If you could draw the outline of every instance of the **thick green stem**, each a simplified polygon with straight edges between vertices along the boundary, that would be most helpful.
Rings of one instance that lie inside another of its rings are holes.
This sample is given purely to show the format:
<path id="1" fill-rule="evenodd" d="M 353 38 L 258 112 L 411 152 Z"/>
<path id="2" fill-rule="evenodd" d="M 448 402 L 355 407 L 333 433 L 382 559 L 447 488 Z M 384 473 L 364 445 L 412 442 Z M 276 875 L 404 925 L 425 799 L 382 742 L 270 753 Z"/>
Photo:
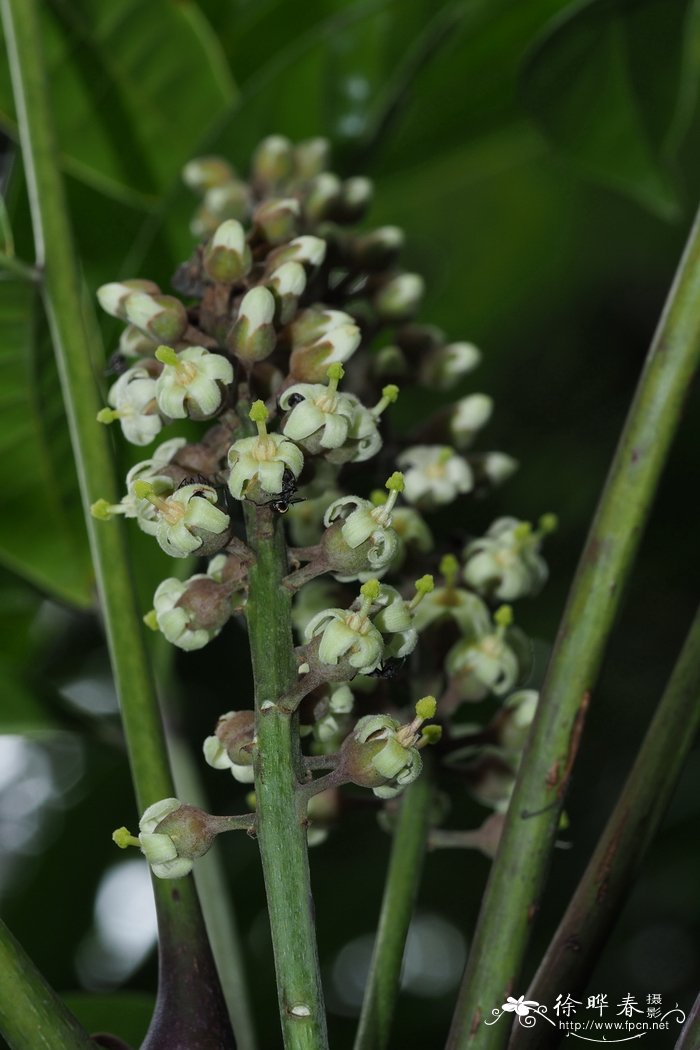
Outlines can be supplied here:
<path id="1" fill-rule="evenodd" d="M 485 1026 L 482 1021 L 516 989 L 532 921 L 537 911 L 584 717 L 622 592 L 634 558 L 700 351 L 700 221 L 696 219 L 658 328 L 576 574 L 543 687 L 537 715 L 520 769 L 500 848 L 492 868 L 448 1040 L 449 1050 L 502 1047 L 509 1034 L 506 1025 Z"/>
<path id="2" fill-rule="evenodd" d="M 246 506 L 248 541 L 258 557 L 255 565 L 250 568 L 247 613 L 255 689 L 257 754 L 255 760 L 255 786 L 258 836 L 265 880 L 276 968 L 281 1020 L 286 1050 L 323 1050 L 327 1045 L 326 1024 L 315 935 L 306 838 L 306 812 L 297 788 L 304 777 L 300 751 L 296 715 L 279 707 L 277 701 L 290 690 L 296 679 L 291 622 L 291 592 L 281 583 L 287 571 L 287 556 L 281 517 L 269 507 Z"/>
<path id="3" fill-rule="evenodd" d="M 159 711 L 144 641 L 122 527 L 95 522 L 88 509 L 99 496 L 116 502 L 117 488 L 108 433 L 95 419 L 101 404 L 93 368 L 85 314 L 54 133 L 36 0 L 2 0 L 2 10 L 33 222 L 37 269 L 43 272 L 44 299 L 56 354 L 116 683 L 118 689 L 138 806 L 142 809 L 157 800 L 174 794 Z M 161 991 L 168 1001 L 160 1002 L 147 1044 L 156 1048 L 162 1035 L 169 1050 L 185 1044 L 190 1049 L 213 1046 L 212 1038 L 219 1038 L 221 1047 L 234 1045 L 191 877 L 174 885 L 155 879 L 155 891 L 161 937 Z M 163 1026 L 179 1022 L 178 1041 L 173 1041 Z M 0 997 L 5 997 L 6 983 L 1 981 Z"/>
<path id="4" fill-rule="evenodd" d="M 420 778 L 407 789 L 402 800 L 394 836 L 376 940 L 355 1043 L 355 1050 L 382 1050 L 388 1043 L 395 1006 L 399 991 L 401 970 L 406 939 L 420 882 L 428 832 L 432 797 L 432 784 L 428 772 L 424 771 Z"/>
<path id="5" fill-rule="evenodd" d="M 39 973 L 4 923 L 0 919 L 0 968 L 2 991 L 0 995 L 0 1029 L 12 1050 L 79 1050 L 95 1050 L 95 1044 Z"/>
<path id="6" fill-rule="evenodd" d="M 700 616 L 698 612 L 625 786 L 591 859 L 527 994 L 527 998 L 543 1003 L 552 1002 L 563 987 L 571 994 L 582 989 L 617 918 L 630 886 L 665 812 L 687 756 L 700 726 Z M 551 1039 L 551 1033 L 515 1026 L 510 1045 L 514 1050 L 530 1046 L 545 1046 Z"/>

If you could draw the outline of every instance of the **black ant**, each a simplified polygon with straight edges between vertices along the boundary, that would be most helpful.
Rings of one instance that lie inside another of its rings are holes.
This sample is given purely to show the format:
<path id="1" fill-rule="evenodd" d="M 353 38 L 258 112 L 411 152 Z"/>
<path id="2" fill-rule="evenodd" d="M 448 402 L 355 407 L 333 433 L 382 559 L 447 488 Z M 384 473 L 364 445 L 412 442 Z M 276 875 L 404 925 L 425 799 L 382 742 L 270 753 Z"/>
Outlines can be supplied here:
<path id="1" fill-rule="evenodd" d="M 406 657 L 391 657 L 382 664 L 369 673 L 369 676 L 379 678 L 386 680 L 397 677 L 401 671 L 406 661 Z"/>
<path id="2" fill-rule="evenodd" d="M 285 469 L 283 476 L 283 486 L 281 492 L 275 495 L 274 498 L 264 504 L 271 507 L 273 511 L 282 514 L 286 513 L 289 509 L 291 505 L 304 501 L 304 498 L 296 496 L 297 487 L 295 478 L 293 474 L 289 469 Z"/>

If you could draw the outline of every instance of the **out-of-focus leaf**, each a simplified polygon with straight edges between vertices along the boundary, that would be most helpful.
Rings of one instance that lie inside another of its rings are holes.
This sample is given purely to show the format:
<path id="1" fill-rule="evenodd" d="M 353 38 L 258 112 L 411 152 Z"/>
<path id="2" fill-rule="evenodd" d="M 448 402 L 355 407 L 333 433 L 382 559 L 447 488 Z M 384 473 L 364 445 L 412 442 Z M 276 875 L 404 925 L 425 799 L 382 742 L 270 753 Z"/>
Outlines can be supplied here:
<path id="1" fill-rule="evenodd" d="M 663 0 L 591 0 L 558 20 L 539 40 L 524 68 L 522 80 L 523 99 L 543 132 L 562 157 L 575 163 L 581 173 L 624 191 L 658 215 L 670 219 L 679 213 L 679 196 L 673 175 L 663 158 L 665 142 L 679 99 L 683 28 L 689 4 L 682 1 L 670 4 Z M 686 63 L 686 77 L 694 76 L 691 63 Z"/>
<path id="2" fill-rule="evenodd" d="M 29 677 L 35 646 L 30 630 L 41 600 L 39 596 L 23 583 L 0 569 L 0 635 L 3 641 L 0 653 L 0 680 L 2 684 L 2 702 L 0 706 L 0 734 L 15 734 L 53 727 L 55 723 L 38 697 Z"/>
<path id="3" fill-rule="evenodd" d="M 66 170 L 106 192 L 129 200 L 151 199 L 169 186 L 207 128 L 212 126 L 236 95 L 225 58 L 206 19 L 192 0 L 112 0 L 108 5 L 97 0 L 53 0 L 42 5 L 42 29 L 59 140 Z M 15 121 L 8 67 L 3 63 L 0 67 L 0 122 L 14 133 Z"/>
<path id="4" fill-rule="evenodd" d="M 148 1027 L 154 1009 L 154 996 L 135 992 L 120 992 L 112 994 L 83 993 L 75 992 L 63 996 L 64 1001 L 70 1010 L 90 1033 L 107 1032 L 118 1036 L 128 1044 L 137 1048 L 142 1041 Z"/>
<path id="5" fill-rule="evenodd" d="M 0 562 L 53 596 L 82 607 L 90 606 L 92 596 L 92 573 L 76 478 L 58 380 L 36 289 L 24 282 L 8 281 L 0 282 L 0 461 Z"/>

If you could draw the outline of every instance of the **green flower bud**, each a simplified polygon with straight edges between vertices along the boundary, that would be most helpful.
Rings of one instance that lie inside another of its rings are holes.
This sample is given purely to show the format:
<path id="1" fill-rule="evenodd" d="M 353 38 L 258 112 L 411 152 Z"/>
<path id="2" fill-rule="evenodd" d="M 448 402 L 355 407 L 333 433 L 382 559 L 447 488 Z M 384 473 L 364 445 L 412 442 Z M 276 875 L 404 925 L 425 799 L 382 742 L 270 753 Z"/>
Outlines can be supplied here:
<path id="1" fill-rule="evenodd" d="M 189 326 L 186 309 L 176 297 L 165 295 L 154 295 L 143 292 L 132 292 L 126 299 L 124 308 L 127 320 L 149 337 L 164 343 L 170 344 L 179 342 Z"/>
<path id="2" fill-rule="evenodd" d="M 327 168 L 330 158 L 330 142 L 327 138 L 317 137 L 300 142 L 294 149 L 294 164 L 296 177 L 302 180 L 310 179 Z"/>
<path id="3" fill-rule="evenodd" d="M 248 217 L 250 209 L 250 189 L 247 183 L 234 179 L 224 184 L 212 187 L 207 190 L 202 204 L 193 217 L 190 228 L 193 235 L 200 238 L 211 236 L 222 222 L 228 220 L 245 221 Z"/>
<path id="4" fill-rule="evenodd" d="M 299 203 L 295 198 L 275 198 L 267 200 L 260 204 L 254 213 L 253 218 L 254 223 L 269 244 L 278 245 L 289 241 L 297 235 L 301 211 Z"/>
<path id="5" fill-rule="evenodd" d="M 490 452 L 470 457 L 477 479 L 485 481 L 494 486 L 499 486 L 507 481 L 517 470 L 519 466 L 518 461 L 509 455 L 501 452 Z"/>
<path id="6" fill-rule="evenodd" d="M 287 244 L 279 247 L 270 252 L 266 261 L 266 268 L 268 272 L 272 272 L 284 263 L 289 262 L 297 262 L 310 268 L 319 267 L 324 260 L 326 253 L 326 242 L 319 237 L 308 235 L 304 235 L 294 239 Z"/>
<path id="7" fill-rule="evenodd" d="M 403 788 L 417 779 L 422 769 L 422 762 L 418 748 L 422 745 L 420 731 L 423 722 L 435 715 L 435 701 L 433 697 L 426 697 L 416 704 L 416 716 L 409 725 L 401 725 L 394 719 L 386 715 L 368 715 L 359 720 L 353 732 L 343 743 L 339 767 L 350 782 L 372 789 L 375 795 L 384 799 L 395 797 Z"/>
<path id="8" fill-rule="evenodd" d="M 227 339 L 227 344 L 238 357 L 247 362 L 255 362 L 267 358 L 276 346 L 276 335 L 273 323 L 276 306 L 275 299 L 271 291 L 263 286 L 257 286 L 246 293 L 240 303 L 238 317 Z"/>
<path id="9" fill-rule="evenodd" d="M 157 345 L 156 341 L 143 334 L 139 329 L 132 325 L 128 325 L 121 334 L 119 341 L 119 353 L 127 357 L 137 356 L 138 357 L 152 357 Z"/>
<path id="10" fill-rule="evenodd" d="M 232 711 L 222 715 L 217 724 L 215 734 L 205 739 L 203 747 L 206 763 L 216 769 L 229 769 L 236 780 L 242 783 L 252 783 L 254 779 L 253 758 L 253 749 L 255 738 L 255 713 L 250 710 Z"/>
<path id="11" fill-rule="evenodd" d="M 212 565 L 219 560 L 215 558 L 208 574 L 197 574 L 184 581 L 173 578 L 166 579 L 158 587 L 154 595 L 154 608 L 156 625 L 169 642 L 184 650 L 189 651 L 200 649 L 218 635 L 231 616 L 233 610 L 231 587 L 216 580 L 211 574 Z"/>
<path id="12" fill-rule="evenodd" d="M 354 177 L 344 181 L 341 186 L 339 199 L 333 209 L 333 216 L 338 222 L 347 223 L 354 223 L 360 221 L 364 216 L 372 200 L 374 187 L 370 179 L 363 177 Z"/>
<path id="13" fill-rule="evenodd" d="M 353 323 L 342 323 L 329 330 L 309 345 L 297 347 L 292 353 L 290 359 L 290 373 L 295 379 L 310 383 L 319 382 L 326 376 L 329 365 L 336 363 L 343 363 L 351 357 L 360 345 L 362 336 L 359 328 Z"/>
<path id="14" fill-rule="evenodd" d="M 278 135 L 274 135 L 263 139 L 254 152 L 252 164 L 252 172 L 253 180 L 265 187 L 272 187 L 289 178 L 293 174 L 294 158 L 294 151 L 291 142 L 285 137 Z"/>
<path id="15" fill-rule="evenodd" d="M 183 181 L 188 187 L 196 192 L 201 193 L 216 186 L 221 186 L 235 178 L 235 172 L 231 165 L 223 158 L 216 156 L 207 156 L 196 158 L 187 163 L 183 169 L 182 174 Z"/>
<path id="16" fill-rule="evenodd" d="M 196 807 L 181 804 L 178 799 L 171 798 L 159 801 L 146 809 L 139 823 L 140 832 L 138 838 L 130 835 L 126 828 L 120 828 L 111 836 L 120 849 L 132 845 L 139 846 L 156 877 L 165 879 L 180 878 L 190 873 L 194 860 L 207 852 L 211 846 L 218 831 L 216 819 Z"/>
<path id="17" fill-rule="evenodd" d="M 327 172 L 321 172 L 310 181 L 304 201 L 304 212 L 306 219 L 309 223 L 317 223 L 330 216 L 341 199 L 341 181 L 337 175 Z"/>
<path id="18" fill-rule="evenodd" d="M 238 281 L 250 271 L 252 263 L 250 250 L 246 242 L 245 231 L 242 225 L 234 219 L 229 219 L 217 227 L 203 254 L 202 261 L 204 270 L 213 281 L 225 284 L 233 284 Z"/>
<path id="19" fill-rule="evenodd" d="M 138 279 L 131 279 L 120 282 L 111 282 L 98 288 L 97 293 L 98 302 L 104 311 L 111 316 L 121 319 L 126 321 L 126 299 L 135 291 L 156 295 L 160 293 L 159 287 L 153 281 Z"/>
<path id="20" fill-rule="evenodd" d="M 395 264 L 404 245 L 405 239 L 403 231 L 397 226 L 384 226 L 357 237 L 352 248 L 353 257 L 359 266 L 367 270 L 376 271 L 384 270 Z"/>
<path id="21" fill-rule="evenodd" d="M 277 302 L 276 320 L 283 325 L 291 321 L 297 310 L 298 300 L 305 290 L 307 281 L 305 271 L 302 265 L 297 262 L 290 261 L 283 264 L 271 273 L 266 283 L 272 290 Z"/>
<path id="22" fill-rule="evenodd" d="M 183 418 L 204 419 L 209 418 L 221 408 L 226 394 L 226 388 L 233 380 L 233 368 L 230 362 L 220 354 L 215 354 L 202 347 L 194 346 L 177 353 L 169 347 L 160 347 L 154 356 L 164 364 L 163 370 L 156 383 L 156 396 L 159 409 L 163 415 L 172 419 Z"/>
<path id="23" fill-rule="evenodd" d="M 435 346 L 422 360 L 420 370 L 421 381 L 433 388 L 440 391 L 449 391 L 466 375 L 470 373 L 477 367 L 481 360 L 481 353 L 474 345 L 464 342 Z"/>
<path id="24" fill-rule="evenodd" d="M 387 282 L 375 297 L 374 304 L 380 318 L 385 321 L 394 322 L 406 320 L 414 316 L 418 309 L 424 293 L 424 281 L 418 274 L 404 273 L 398 275 Z"/>

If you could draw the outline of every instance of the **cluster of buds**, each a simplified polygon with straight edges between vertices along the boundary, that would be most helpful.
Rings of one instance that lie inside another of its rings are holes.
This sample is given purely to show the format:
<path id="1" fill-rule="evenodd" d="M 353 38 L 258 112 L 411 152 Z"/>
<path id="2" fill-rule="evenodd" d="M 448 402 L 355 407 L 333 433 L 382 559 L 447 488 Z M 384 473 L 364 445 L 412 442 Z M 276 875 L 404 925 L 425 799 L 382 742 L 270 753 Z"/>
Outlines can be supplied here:
<path id="1" fill-rule="evenodd" d="M 537 527 L 510 517 L 496 519 L 483 536 L 469 535 L 469 495 L 503 483 L 518 466 L 506 452 L 474 450 L 495 409 L 491 397 L 465 388 L 482 355 L 470 342 L 452 342 L 440 329 L 416 321 L 424 289 L 421 277 L 400 268 L 403 233 L 395 227 L 352 229 L 367 212 L 373 188 L 365 178 L 343 179 L 328 170 L 328 143 L 318 138 L 294 145 L 279 135 L 261 142 L 246 180 L 218 156 L 190 161 L 184 181 L 201 198 L 191 229 L 200 242 L 173 277 L 173 295 L 142 279 L 110 282 L 97 291 L 102 309 L 125 324 L 114 361 L 119 374 L 97 419 L 102 423 L 119 422 L 126 440 L 145 447 L 175 420 L 208 424 L 197 442 L 171 437 L 130 470 L 121 502 L 96 501 L 92 509 L 97 518 L 130 517 L 172 557 L 208 559 L 189 579 L 168 578 L 157 587 L 146 623 L 184 651 L 202 648 L 246 610 L 249 570 L 256 557 L 240 538 L 244 516 L 286 514 L 290 571 L 284 584 L 295 596 L 297 686 L 274 703 L 298 712 L 310 781 L 299 786 L 311 797 L 346 782 L 369 788 L 382 800 L 397 794 L 420 773 L 422 747 L 437 743 L 435 767 L 459 757 L 474 796 L 493 805 L 496 759 L 512 778 L 535 701 L 516 702 L 527 675 L 528 640 L 513 625 L 510 603 L 538 592 L 548 577 L 540 546 L 556 519 L 544 514 Z M 166 800 L 145 813 L 138 842 L 158 875 L 184 874 L 207 837 L 201 833 L 194 847 L 180 829 L 191 808 Z M 254 781 L 257 741 L 253 710 L 224 713 L 203 746 L 207 763 L 246 784 Z M 405 443 L 395 438 L 412 421 L 402 414 L 400 387 L 429 393 L 427 417 L 414 420 Z M 450 507 L 453 535 L 463 532 L 461 556 L 439 549 L 431 516 Z M 462 704 L 484 702 L 498 708 L 464 745 Z M 384 487 L 363 487 L 367 462 L 378 456 Z M 328 761 L 332 783 L 313 776 L 313 761 Z M 416 715 L 403 725 L 397 714 L 409 702 Z M 366 708 L 353 726 L 353 711 L 361 702 Z"/>

